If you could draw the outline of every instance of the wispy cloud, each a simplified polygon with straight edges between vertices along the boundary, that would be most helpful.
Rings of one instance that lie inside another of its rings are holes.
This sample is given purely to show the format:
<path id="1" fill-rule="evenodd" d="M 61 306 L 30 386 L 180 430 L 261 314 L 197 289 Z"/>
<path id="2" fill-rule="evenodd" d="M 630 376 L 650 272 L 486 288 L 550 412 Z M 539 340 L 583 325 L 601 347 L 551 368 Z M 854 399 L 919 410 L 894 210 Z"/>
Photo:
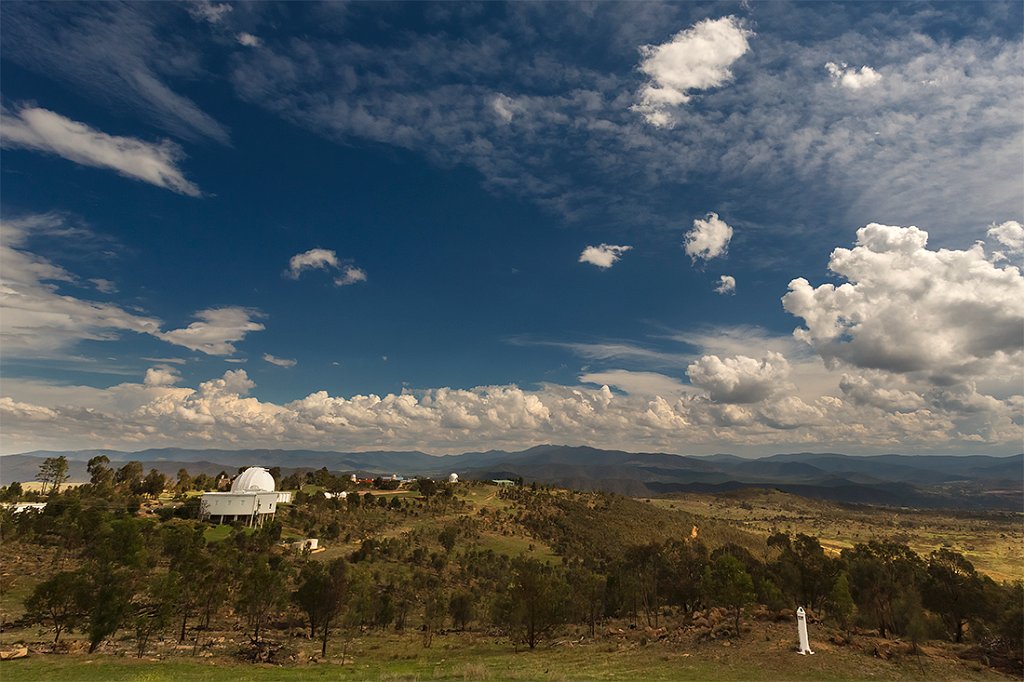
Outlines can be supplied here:
<path id="1" fill-rule="evenodd" d="M 281 367 L 286 368 L 294 367 L 298 362 L 294 359 L 279 358 L 266 352 L 262 357 L 265 362 Z"/>
<path id="2" fill-rule="evenodd" d="M 27 107 L 13 112 L 4 108 L 1 112 L 4 132 L 2 143 L 4 148 L 24 148 L 54 154 L 82 165 L 113 170 L 124 176 L 193 197 L 202 196 L 199 188 L 185 177 L 178 165 L 184 156 L 179 146 L 167 140 L 157 143 L 151 143 L 135 138 L 110 135 L 43 108 Z"/>
<path id="3" fill-rule="evenodd" d="M 157 334 L 158 337 L 170 343 L 210 355 L 230 355 L 236 351 L 234 343 L 242 340 L 250 332 L 262 331 L 265 327 L 262 323 L 254 321 L 263 315 L 252 309 L 234 306 L 218 308 L 212 308 L 200 311 L 193 315 L 197 320 L 186 327 Z"/>

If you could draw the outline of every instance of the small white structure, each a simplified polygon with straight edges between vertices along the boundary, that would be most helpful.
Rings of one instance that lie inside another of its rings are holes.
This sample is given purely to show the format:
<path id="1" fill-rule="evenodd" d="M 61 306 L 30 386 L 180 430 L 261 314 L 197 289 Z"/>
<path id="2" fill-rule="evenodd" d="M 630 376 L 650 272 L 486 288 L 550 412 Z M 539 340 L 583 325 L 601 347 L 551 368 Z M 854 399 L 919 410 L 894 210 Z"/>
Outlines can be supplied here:
<path id="1" fill-rule="evenodd" d="M 18 514 L 27 511 L 41 511 L 45 508 L 47 503 L 17 502 L 15 503 L 4 503 L 2 506 L 6 508 L 10 508 L 12 514 Z"/>
<path id="2" fill-rule="evenodd" d="M 806 614 L 803 607 L 798 607 L 797 612 L 798 635 L 799 641 L 799 652 L 801 655 L 814 654 L 809 645 L 809 640 L 807 627 Z"/>
<path id="3" fill-rule="evenodd" d="M 242 521 L 249 527 L 261 526 L 266 518 L 274 518 L 281 493 L 275 492 L 275 482 L 270 472 L 261 467 L 251 467 L 242 472 L 232 483 L 230 492 L 208 492 L 203 494 L 201 500 L 201 517 L 209 519 L 216 518 L 218 523 Z M 286 493 L 290 502 L 290 493 Z"/>
<path id="4" fill-rule="evenodd" d="M 353 483 L 357 483 L 358 481 L 357 475 L 354 472 L 350 477 L 350 481 Z"/>
<path id="5" fill-rule="evenodd" d="M 297 551 L 301 552 L 306 551 L 313 552 L 318 550 L 318 538 L 308 538 L 303 540 L 292 542 L 291 547 Z"/>
<path id="6" fill-rule="evenodd" d="M 448 478 L 448 482 L 452 484 L 457 483 L 458 481 L 458 475 L 455 473 L 451 473 Z"/>

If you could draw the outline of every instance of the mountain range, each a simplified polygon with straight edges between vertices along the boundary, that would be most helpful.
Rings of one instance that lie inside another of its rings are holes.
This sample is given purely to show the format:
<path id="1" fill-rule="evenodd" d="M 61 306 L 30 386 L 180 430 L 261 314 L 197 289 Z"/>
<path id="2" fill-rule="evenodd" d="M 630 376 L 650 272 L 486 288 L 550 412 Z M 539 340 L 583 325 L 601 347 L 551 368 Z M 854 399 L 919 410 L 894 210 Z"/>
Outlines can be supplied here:
<path id="1" fill-rule="evenodd" d="M 306 450 L 151 449 L 134 452 L 108 450 L 38 451 L 0 457 L 0 484 L 34 479 L 43 458 L 64 455 L 69 459 L 71 481 L 88 481 L 84 463 L 102 453 L 114 463 L 134 460 L 173 476 L 182 467 L 193 473 L 235 472 L 240 466 L 281 466 L 283 473 L 324 467 L 334 472 L 366 475 L 445 476 L 453 472 L 470 479 L 516 478 L 581 490 L 605 490 L 633 496 L 645 496 L 697 492 L 729 491 L 744 487 L 770 487 L 808 497 L 851 503 L 932 508 L 998 509 L 1024 511 L 1024 455 L 996 456 L 898 455 L 855 456 L 831 453 L 778 454 L 751 460 L 732 455 L 690 456 L 661 453 L 638 453 L 583 447 L 542 445 L 515 452 L 495 450 L 436 456 L 417 451 L 338 452 Z"/>

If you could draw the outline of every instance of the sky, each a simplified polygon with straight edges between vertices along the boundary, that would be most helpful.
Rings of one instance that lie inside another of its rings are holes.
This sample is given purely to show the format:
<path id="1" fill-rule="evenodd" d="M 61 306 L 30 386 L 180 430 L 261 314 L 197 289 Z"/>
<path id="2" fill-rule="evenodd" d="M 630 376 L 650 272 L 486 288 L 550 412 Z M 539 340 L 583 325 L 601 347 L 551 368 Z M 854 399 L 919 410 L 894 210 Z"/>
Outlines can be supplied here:
<path id="1" fill-rule="evenodd" d="M 2 3 L 0 12 L 0 450 L 179 447 L 421 450 L 438 454 L 552 443 L 686 454 L 792 452 L 1010 454 L 1024 450 L 1024 13 L 1022 3 L 223 3 Z"/>

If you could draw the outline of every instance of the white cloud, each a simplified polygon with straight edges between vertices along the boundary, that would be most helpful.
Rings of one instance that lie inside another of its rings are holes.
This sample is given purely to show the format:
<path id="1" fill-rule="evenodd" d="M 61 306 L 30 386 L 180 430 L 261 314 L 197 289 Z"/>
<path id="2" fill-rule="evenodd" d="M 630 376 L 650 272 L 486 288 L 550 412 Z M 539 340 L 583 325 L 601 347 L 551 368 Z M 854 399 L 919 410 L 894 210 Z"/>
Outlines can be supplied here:
<path id="1" fill-rule="evenodd" d="M 497 116 L 504 124 L 510 124 L 517 112 L 521 111 L 521 107 L 513 99 L 506 95 L 499 93 L 494 96 L 491 100 L 491 105 L 492 109 Z"/>
<path id="2" fill-rule="evenodd" d="M 277 366 L 287 368 L 294 367 L 297 363 L 297 361 L 293 359 L 279 358 L 267 353 L 262 356 L 264 361 Z"/>
<path id="3" fill-rule="evenodd" d="M 346 286 L 367 281 L 368 277 L 365 271 L 358 267 L 350 265 L 346 265 L 343 269 L 342 275 L 335 278 L 334 283 L 338 286 Z"/>
<path id="4" fill-rule="evenodd" d="M 736 281 L 734 277 L 729 275 L 721 275 L 719 279 L 719 284 L 715 289 L 716 292 L 723 295 L 730 294 L 734 294 L 736 290 Z"/>
<path id="5" fill-rule="evenodd" d="M 987 236 L 994 239 L 1006 249 L 1010 254 L 1019 254 L 1024 253 L 1024 225 L 1016 221 L 1007 221 L 997 225 L 991 226 L 987 231 Z"/>
<path id="6" fill-rule="evenodd" d="M 80 340 L 111 340 L 124 331 L 154 335 L 159 333 L 160 321 L 153 317 L 137 314 L 111 303 L 91 301 L 59 293 L 60 284 L 78 283 L 78 278 L 60 266 L 27 250 L 27 242 L 33 236 L 43 234 L 58 234 L 67 230 L 63 217 L 55 213 L 0 220 L 0 261 L 3 267 L 3 279 L 0 283 L 0 337 L 5 355 L 9 357 L 36 357 L 57 355 Z"/>
<path id="7" fill-rule="evenodd" d="M 676 378 L 654 372 L 634 371 L 615 369 L 606 371 L 584 373 L 579 376 L 579 381 L 590 384 L 613 386 L 631 395 L 673 397 L 694 392 L 691 388 Z"/>
<path id="8" fill-rule="evenodd" d="M 145 386 L 149 387 L 164 386 L 172 386 L 182 379 L 180 374 L 176 369 L 169 367 L 153 367 L 147 369 L 143 382 Z"/>
<path id="9" fill-rule="evenodd" d="M 261 39 L 257 36 L 246 32 L 243 32 L 236 35 L 237 42 L 242 45 L 248 47 L 259 47 L 262 43 Z"/>
<path id="10" fill-rule="evenodd" d="M 336 286 L 346 286 L 367 281 L 368 277 L 364 270 L 351 264 L 343 264 L 334 250 L 315 248 L 305 252 L 297 254 L 290 259 L 288 274 L 292 279 L 297 279 L 304 270 L 314 269 L 333 270 L 341 270 L 341 275 L 333 279 Z"/>
<path id="11" fill-rule="evenodd" d="M 642 114 L 647 122 L 657 127 L 671 127 L 676 123 L 671 109 L 690 102 L 690 91 L 717 87 L 732 79 L 731 65 L 749 50 L 748 38 L 754 35 L 736 17 L 728 16 L 714 20 L 704 20 L 677 34 L 668 42 L 660 45 L 644 45 L 639 49 L 643 59 L 638 68 L 651 79 L 638 91 L 638 101 L 631 109 Z"/>
<path id="12" fill-rule="evenodd" d="M 614 448 L 684 452 L 765 452 L 766 448 L 839 448 L 853 452 L 899 449 L 903 451 L 975 451 L 983 443 L 989 451 L 1012 452 L 1020 448 L 1019 399 L 997 400 L 978 394 L 971 386 L 944 388 L 933 393 L 923 408 L 906 405 L 898 412 L 833 396 L 805 400 L 787 391 L 782 381 L 777 392 L 765 388 L 764 365 L 778 369 L 776 358 L 767 357 L 746 367 L 751 358 L 728 358 L 711 372 L 729 398 L 736 398 L 741 384 L 766 395 L 758 401 L 741 404 L 714 402 L 664 377 L 611 373 L 629 395 L 615 394 L 605 385 L 598 387 L 544 385 L 533 391 L 513 386 L 480 386 L 469 389 L 434 388 L 382 395 L 333 396 L 320 390 L 292 402 L 274 403 L 252 396 L 255 384 L 244 370 L 233 370 L 193 388 L 166 385 L 124 384 L 102 389 L 17 380 L 5 383 L 5 396 L 0 401 L 5 453 L 42 448 L 116 447 L 126 449 L 167 446 L 188 447 L 287 447 L 325 449 L 415 448 L 435 452 L 456 452 L 484 448 L 518 448 L 549 441 Z"/>
<path id="13" fill-rule="evenodd" d="M 602 244 L 595 246 L 587 246 L 582 252 L 579 257 L 578 262 L 583 263 L 588 263 L 604 269 L 609 268 L 617 262 L 624 253 L 632 249 L 632 246 Z"/>
<path id="14" fill-rule="evenodd" d="M 877 85 L 882 79 L 881 75 L 869 66 L 862 66 L 859 70 L 844 63 L 838 64 L 834 62 L 827 62 L 825 68 L 831 76 L 833 87 L 841 87 L 852 90 L 859 90 Z"/>
<path id="15" fill-rule="evenodd" d="M 204 309 L 194 314 L 197 320 L 186 327 L 157 334 L 158 337 L 168 342 L 211 355 L 228 355 L 234 353 L 236 349 L 233 343 L 241 340 L 250 332 L 261 331 L 266 327 L 253 319 L 262 315 L 258 312 L 244 307 L 229 307 Z"/>
<path id="16" fill-rule="evenodd" d="M 785 357 L 778 353 L 770 352 L 759 360 L 745 356 L 738 356 L 722 358 L 716 355 L 705 355 L 687 367 L 687 373 L 692 384 L 707 391 L 712 401 L 722 403 L 753 403 L 761 401 L 788 385 L 789 365 Z"/>
<path id="17" fill-rule="evenodd" d="M 188 10 L 191 16 L 198 21 L 205 21 L 211 24 L 219 24 L 233 8 L 230 3 L 216 3 L 209 0 L 195 0 L 189 3 Z"/>
<path id="18" fill-rule="evenodd" d="M 116 284 L 110 280 L 101 278 L 93 278 L 88 280 L 90 282 L 94 285 L 97 291 L 107 294 L 113 294 L 118 292 L 118 288 Z"/>
<path id="19" fill-rule="evenodd" d="M 828 362 L 918 376 L 943 384 L 966 377 L 1020 375 L 1024 353 L 1021 342 L 1024 325 L 1024 280 L 1019 269 L 1010 265 L 999 267 L 987 259 L 980 243 L 967 250 L 927 249 L 928 234 L 915 227 L 895 227 L 873 223 L 859 229 L 854 249 L 837 248 L 832 253 L 828 268 L 847 282 L 813 287 L 805 278 L 794 279 L 782 301 L 785 309 L 805 322 L 793 335 L 812 346 Z"/>
<path id="20" fill-rule="evenodd" d="M 289 273 L 291 278 L 297 279 L 304 269 L 321 269 L 336 268 L 339 262 L 335 251 L 321 248 L 314 248 L 302 253 L 294 255 L 289 262 Z"/>
<path id="21" fill-rule="evenodd" d="M 45 109 L 28 107 L 14 113 L 2 108 L 3 128 L 2 147 L 7 148 L 26 148 L 54 154 L 83 165 L 114 170 L 123 176 L 143 181 L 182 194 L 195 197 L 201 196 L 201 192 L 195 184 L 186 179 L 178 164 L 184 155 L 180 147 L 167 139 L 160 143 L 150 143 L 134 138 L 109 135 Z"/>
<path id="22" fill-rule="evenodd" d="M 704 219 L 697 219 L 693 221 L 693 228 L 684 235 L 684 249 L 694 262 L 698 259 L 709 260 L 726 254 L 734 230 L 714 212 L 710 212 Z"/>

